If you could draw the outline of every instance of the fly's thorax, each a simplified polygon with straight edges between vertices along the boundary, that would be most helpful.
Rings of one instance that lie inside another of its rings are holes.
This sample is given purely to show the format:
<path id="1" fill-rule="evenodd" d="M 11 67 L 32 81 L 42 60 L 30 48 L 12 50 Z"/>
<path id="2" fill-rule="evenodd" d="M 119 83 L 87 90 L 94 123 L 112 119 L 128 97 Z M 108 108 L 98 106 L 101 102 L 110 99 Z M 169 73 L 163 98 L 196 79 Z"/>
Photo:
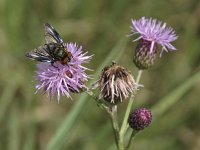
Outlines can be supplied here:
<path id="1" fill-rule="evenodd" d="M 64 48 L 61 44 L 55 43 L 49 43 L 44 45 L 44 49 L 48 52 L 48 54 L 54 58 L 56 60 L 61 60 L 65 57 L 66 53 Z"/>
<path id="2" fill-rule="evenodd" d="M 56 47 L 58 48 L 55 48 L 54 53 L 54 57 L 55 55 L 56 59 L 62 60 L 66 55 L 66 53 L 64 49 L 65 48 L 60 47 Z"/>
<path id="3" fill-rule="evenodd" d="M 60 61 L 61 63 L 61 64 L 65 65 L 69 62 L 70 62 L 72 57 L 73 57 L 71 53 L 72 52 L 70 52 L 60 43 L 47 43 L 49 44 L 45 44 L 43 47 L 43 48 L 51 57 L 54 61 Z"/>

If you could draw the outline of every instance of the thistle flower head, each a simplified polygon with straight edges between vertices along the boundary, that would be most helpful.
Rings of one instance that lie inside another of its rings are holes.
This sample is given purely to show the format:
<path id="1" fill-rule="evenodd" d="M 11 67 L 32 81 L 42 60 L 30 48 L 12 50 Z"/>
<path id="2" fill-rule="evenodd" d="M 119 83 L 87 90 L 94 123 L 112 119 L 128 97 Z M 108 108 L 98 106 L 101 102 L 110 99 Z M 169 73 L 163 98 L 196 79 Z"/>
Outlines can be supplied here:
<path id="1" fill-rule="evenodd" d="M 138 131 L 143 129 L 149 126 L 152 120 L 152 115 L 150 111 L 148 109 L 144 108 L 141 108 L 137 109 L 130 113 L 129 116 L 128 122 L 131 128 Z"/>
<path id="2" fill-rule="evenodd" d="M 147 19 L 144 17 L 140 18 L 142 19 L 136 20 L 132 20 L 131 30 L 132 34 L 131 35 L 138 35 L 140 36 L 133 41 L 135 41 L 139 40 L 139 44 L 137 45 L 134 56 L 134 62 L 136 66 L 140 69 L 146 69 L 152 66 L 153 65 L 156 58 L 157 50 L 158 45 L 161 45 L 162 49 L 160 55 L 161 56 L 163 51 L 167 51 L 165 52 L 176 50 L 176 48 L 170 43 L 174 41 L 178 38 L 176 35 L 174 30 L 170 27 L 166 27 L 166 23 L 162 23 L 162 22 L 155 19 L 149 18 L 151 19 Z"/>
<path id="3" fill-rule="evenodd" d="M 129 71 L 123 67 L 113 62 L 112 65 L 108 66 L 103 69 L 99 80 L 98 79 L 98 83 L 100 90 L 100 94 L 99 98 L 102 99 L 102 98 L 110 103 L 116 104 L 117 103 L 120 101 L 122 102 L 123 99 L 126 98 L 137 89 L 137 85 L 133 77 Z"/>
<path id="4" fill-rule="evenodd" d="M 87 81 L 89 77 L 85 72 L 86 68 L 82 66 L 82 63 L 88 63 L 92 56 L 86 56 L 87 52 L 85 53 L 82 52 L 82 47 L 78 47 L 76 44 L 70 43 L 65 45 L 68 51 L 72 53 L 72 58 L 70 62 L 66 65 L 62 65 L 60 62 L 55 62 L 52 67 L 52 65 L 48 63 L 45 63 L 41 62 L 37 64 L 36 79 L 38 83 L 36 86 L 37 91 L 41 89 L 51 97 L 53 96 L 57 96 L 57 99 L 59 103 L 60 97 L 61 95 L 66 96 L 71 98 L 70 93 L 71 92 L 75 93 L 79 93 L 85 86 L 85 82 Z"/>
<path id="5" fill-rule="evenodd" d="M 133 41 L 136 41 L 140 39 L 145 39 L 143 40 L 151 41 L 151 46 L 153 49 L 154 44 L 156 43 L 162 46 L 162 50 L 166 51 L 167 52 L 172 50 L 176 50 L 176 48 L 170 43 L 174 41 L 178 38 L 176 35 L 174 30 L 170 27 L 166 27 L 166 23 L 162 23 L 161 21 L 157 21 L 156 19 L 149 18 L 151 19 L 147 19 L 144 17 L 140 18 L 142 19 L 136 20 L 132 20 L 132 24 L 131 29 L 132 33 L 131 35 L 139 34 L 139 37 Z M 152 53 L 152 49 L 151 49 L 150 50 Z"/>

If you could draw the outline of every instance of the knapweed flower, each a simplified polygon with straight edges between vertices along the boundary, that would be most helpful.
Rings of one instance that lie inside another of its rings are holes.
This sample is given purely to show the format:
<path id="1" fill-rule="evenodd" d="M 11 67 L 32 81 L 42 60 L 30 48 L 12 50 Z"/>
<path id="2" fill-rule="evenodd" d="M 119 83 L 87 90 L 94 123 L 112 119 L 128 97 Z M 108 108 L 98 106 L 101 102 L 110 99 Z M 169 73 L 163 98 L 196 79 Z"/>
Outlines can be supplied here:
<path id="1" fill-rule="evenodd" d="M 131 36 L 134 35 L 138 35 L 140 36 L 133 41 L 135 41 L 139 40 L 139 43 L 136 48 L 134 56 L 134 62 L 139 69 L 146 69 L 152 66 L 154 63 L 156 57 L 158 44 L 159 45 L 163 48 L 162 49 L 160 55 L 161 56 L 163 51 L 167 51 L 165 52 L 176 50 L 176 48 L 170 43 L 174 41 L 178 38 L 176 35 L 174 30 L 170 27 L 166 27 L 166 23 L 162 23 L 162 22 L 155 19 L 149 18 L 151 19 L 147 19 L 144 17 L 140 18 L 142 19 L 136 20 L 132 20 L 131 31 Z"/>
<path id="2" fill-rule="evenodd" d="M 138 131 L 143 129 L 149 126 L 152 120 L 152 115 L 150 111 L 148 109 L 144 108 L 140 108 L 135 110 L 129 114 L 128 122 L 130 127 L 133 129 Z"/>
<path id="3" fill-rule="evenodd" d="M 103 69 L 99 79 L 98 82 L 97 82 L 100 89 L 100 93 L 99 98 L 102 99 L 106 100 L 107 102 L 115 104 L 121 101 L 121 103 L 123 99 L 128 97 L 129 95 L 137 90 L 137 84 L 136 84 L 134 79 L 130 72 L 125 68 L 113 62 L 112 65 L 108 66 Z"/>
<path id="4" fill-rule="evenodd" d="M 65 44 L 66 47 L 69 52 L 71 52 L 72 56 L 71 60 L 65 65 L 63 65 L 59 62 L 55 62 L 53 65 L 49 63 L 44 63 L 42 62 L 37 64 L 36 79 L 38 83 L 36 86 L 37 91 L 41 89 L 51 97 L 53 96 L 57 96 L 58 103 L 61 95 L 66 96 L 71 98 L 70 93 L 71 92 L 75 93 L 79 93 L 84 87 L 85 89 L 85 83 L 88 79 L 89 77 L 85 72 L 85 70 L 89 70 L 87 68 L 82 66 L 82 63 L 88 63 L 90 60 L 92 56 L 87 56 L 87 52 L 83 53 L 82 51 L 82 47 L 78 47 L 76 44 L 70 43 L 69 44 Z"/>

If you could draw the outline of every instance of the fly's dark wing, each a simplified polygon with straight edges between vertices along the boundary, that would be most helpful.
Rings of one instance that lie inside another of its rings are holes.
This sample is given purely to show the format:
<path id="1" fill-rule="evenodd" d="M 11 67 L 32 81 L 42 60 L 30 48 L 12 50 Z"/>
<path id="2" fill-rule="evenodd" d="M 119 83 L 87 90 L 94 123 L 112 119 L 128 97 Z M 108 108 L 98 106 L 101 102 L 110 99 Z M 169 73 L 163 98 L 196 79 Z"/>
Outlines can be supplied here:
<path id="1" fill-rule="evenodd" d="M 63 41 L 60 36 L 57 32 L 50 24 L 46 23 L 44 24 L 45 30 L 45 39 L 47 44 L 50 43 L 63 43 Z"/>
<path id="2" fill-rule="evenodd" d="M 43 46 L 41 46 L 37 48 L 27 53 L 26 52 L 26 57 L 28 57 L 30 59 L 42 62 L 45 62 L 52 63 L 53 61 L 52 57 L 46 52 Z"/>

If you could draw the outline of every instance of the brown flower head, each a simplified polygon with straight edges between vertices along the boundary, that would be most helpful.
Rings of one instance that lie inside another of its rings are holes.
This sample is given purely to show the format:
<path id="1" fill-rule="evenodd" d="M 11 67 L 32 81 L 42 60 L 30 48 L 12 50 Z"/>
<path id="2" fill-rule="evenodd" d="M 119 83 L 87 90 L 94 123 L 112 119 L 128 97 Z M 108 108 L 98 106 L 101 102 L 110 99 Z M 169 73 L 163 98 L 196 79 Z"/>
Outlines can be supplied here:
<path id="1" fill-rule="evenodd" d="M 102 99 L 106 100 L 107 102 L 115 104 L 119 102 L 122 102 L 123 99 L 126 98 L 137 89 L 137 84 L 136 84 L 134 79 L 130 72 L 125 68 L 113 62 L 112 65 L 108 66 L 103 69 L 99 80 L 98 81 L 98 85 L 100 89 L 100 93 L 99 98 Z"/>

